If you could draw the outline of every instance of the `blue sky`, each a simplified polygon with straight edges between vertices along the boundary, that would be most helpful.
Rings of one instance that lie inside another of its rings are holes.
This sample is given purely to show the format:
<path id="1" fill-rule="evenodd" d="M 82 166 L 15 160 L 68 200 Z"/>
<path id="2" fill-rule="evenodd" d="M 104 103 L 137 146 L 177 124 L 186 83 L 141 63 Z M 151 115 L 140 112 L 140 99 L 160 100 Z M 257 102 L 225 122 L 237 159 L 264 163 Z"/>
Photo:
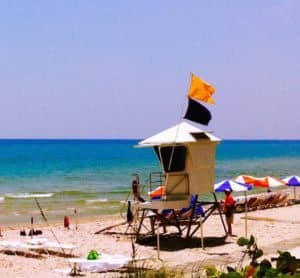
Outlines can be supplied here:
<path id="1" fill-rule="evenodd" d="M 196 125 L 202 129 L 212 131 L 222 139 L 300 139 L 299 105 L 300 101 L 300 1 L 229 1 L 91 1 L 60 0 L 44 1 L 0 1 L 0 95 L 0 138 L 144 138 L 180 122 L 187 105 L 186 97 L 191 71 L 216 87 L 216 105 L 207 105 L 212 114 L 212 119 L 208 127 Z"/>

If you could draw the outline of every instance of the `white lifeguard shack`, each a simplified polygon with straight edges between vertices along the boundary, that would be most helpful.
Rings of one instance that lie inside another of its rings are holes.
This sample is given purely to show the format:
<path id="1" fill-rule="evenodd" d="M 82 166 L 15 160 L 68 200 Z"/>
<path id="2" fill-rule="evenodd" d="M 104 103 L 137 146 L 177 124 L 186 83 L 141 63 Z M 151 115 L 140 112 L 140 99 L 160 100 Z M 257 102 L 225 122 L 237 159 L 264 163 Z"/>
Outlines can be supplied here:
<path id="1" fill-rule="evenodd" d="M 158 186 L 162 186 L 162 195 L 160 199 L 138 204 L 140 208 L 151 209 L 173 209 L 189 207 L 191 198 L 191 195 L 197 195 L 209 193 L 214 191 L 214 178 L 215 160 L 216 146 L 221 140 L 208 132 L 206 132 L 186 122 L 181 123 L 146 139 L 138 143 L 138 147 L 153 147 L 161 165 L 161 173 L 151 173 L 149 179 L 150 191 Z"/>

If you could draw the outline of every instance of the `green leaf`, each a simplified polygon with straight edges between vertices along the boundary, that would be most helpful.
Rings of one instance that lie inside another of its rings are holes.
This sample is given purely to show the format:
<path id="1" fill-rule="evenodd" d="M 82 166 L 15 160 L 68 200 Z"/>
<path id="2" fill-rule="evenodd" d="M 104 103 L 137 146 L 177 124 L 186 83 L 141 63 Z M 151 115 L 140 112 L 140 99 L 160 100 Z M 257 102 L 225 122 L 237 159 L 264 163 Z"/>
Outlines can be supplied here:
<path id="1" fill-rule="evenodd" d="M 218 275 L 218 269 L 217 271 L 216 267 L 207 267 L 206 269 L 206 273 L 208 277 L 217 277 Z"/>
<path id="2" fill-rule="evenodd" d="M 248 245 L 249 246 L 253 245 L 255 241 L 255 239 L 253 235 L 251 235 L 250 238 Z"/>
<path id="3" fill-rule="evenodd" d="M 263 254 L 263 250 L 262 249 L 258 249 L 254 252 L 253 257 L 255 259 L 256 259 L 262 256 Z"/>
<path id="4" fill-rule="evenodd" d="M 236 269 L 230 266 L 227 266 L 227 271 L 230 272 L 235 272 L 236 270 Z"/>
<path id="5" fill-rule="evenodd" d="M 239 246 L 243 246 L 248 245 L 249 241 L 248 239 L 244 237 L 240 237 L 237 241 L 237 243 Z"/>
<path id="6" fill-rule="evenodd" d="M 228 273 L 223 276 L 223 275 L 219 277 L 224 278 L 243 278 L 243 275 L 241 273 L 237 272 L 230 272 Z"/>

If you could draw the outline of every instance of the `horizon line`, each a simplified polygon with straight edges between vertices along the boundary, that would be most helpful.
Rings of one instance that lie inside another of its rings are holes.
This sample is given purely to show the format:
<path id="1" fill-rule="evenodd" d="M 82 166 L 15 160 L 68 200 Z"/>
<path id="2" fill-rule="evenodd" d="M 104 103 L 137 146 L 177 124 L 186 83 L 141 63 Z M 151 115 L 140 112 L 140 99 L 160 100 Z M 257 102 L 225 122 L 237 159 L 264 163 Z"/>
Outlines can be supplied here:
<path id="1" fill-rule="evenodd" d="M 76 141 L 83 140 L 87 141 L 100 140 L 144 140 L 144 138 L 90 138 L 82 137 L 84 138 L 76 137 L 64 138 L 60 137 L 56 138 L 38 137 L 40 138 L 24 137 L 8 137 L 6 138 L 0 138 L 0 141 L 9 140 L 16 140 L 14 141 L 21 140 L 46 140 L 58 140 L 56 141 L 63 140 Z M 300 138 L 223 138 L 225 139 L 221 139 L 221 141 L 300 141 Z"/>

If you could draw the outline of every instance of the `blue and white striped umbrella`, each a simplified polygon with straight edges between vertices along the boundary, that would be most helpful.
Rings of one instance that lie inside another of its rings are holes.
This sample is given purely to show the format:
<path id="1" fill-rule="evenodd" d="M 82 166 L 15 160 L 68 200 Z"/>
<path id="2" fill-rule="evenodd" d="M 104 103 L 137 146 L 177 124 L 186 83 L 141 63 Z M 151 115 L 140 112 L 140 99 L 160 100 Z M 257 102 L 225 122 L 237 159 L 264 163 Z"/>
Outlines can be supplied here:
<path id="1" fill-rule="evenodd" d="M 223 192 L 226 190 L 244 192 L 245 194 L 245 236 L 247 239 L 247 209 L 247 191 L 252 189 L 252 185 L 245 184 L 238 182 L 230 180 L 224 180 L 214 185 L 214 188 L 215 192 Z"/>
<path id="2" fill-rule="evenodd" d="M 226 189 L 232 191 L 248 191 L 252 189 L 252 186 L 250 185 L 245 184 L 237 182 L 230 180 L 224 180 L 214 185 L 214 191 L 217 192 L 224 192 Z"/>

